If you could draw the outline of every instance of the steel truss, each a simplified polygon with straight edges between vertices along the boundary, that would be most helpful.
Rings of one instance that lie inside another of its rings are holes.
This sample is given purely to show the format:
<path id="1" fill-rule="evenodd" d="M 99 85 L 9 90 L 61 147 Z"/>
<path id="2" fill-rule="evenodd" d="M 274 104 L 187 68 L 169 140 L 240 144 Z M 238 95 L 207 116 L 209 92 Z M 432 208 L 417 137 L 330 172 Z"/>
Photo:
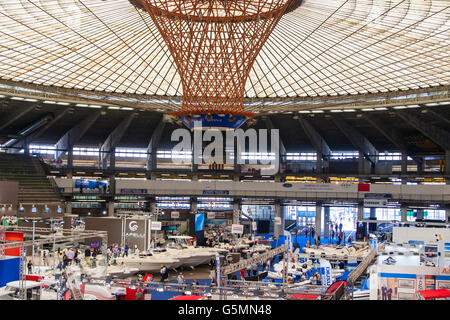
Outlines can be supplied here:
<path id="1" fill-rule="evenodd" d="M 253 65 L 261 49 L 288 7 L 293 4 L 294 0 L 228 1 L 204 1 L 194 0 L 178 1 L 140 0 L 139 2 L 149 14 L 169 49 L 181 79 L 183 91 L 181 111 L 174 112 L 175 115 L 203 114 L 207 113 L 216 114 L 228 114 L 250 116 L 255 115 L 244 110 L 245 85 Z"/>

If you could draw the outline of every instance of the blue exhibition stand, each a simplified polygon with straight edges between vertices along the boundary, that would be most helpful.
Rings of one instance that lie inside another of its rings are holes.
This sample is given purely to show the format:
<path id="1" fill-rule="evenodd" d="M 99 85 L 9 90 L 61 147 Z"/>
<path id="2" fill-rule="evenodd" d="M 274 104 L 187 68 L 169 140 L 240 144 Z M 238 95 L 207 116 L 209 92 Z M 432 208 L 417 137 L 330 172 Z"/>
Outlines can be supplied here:
<path id="1" fill-rule="evenodd" d="M 6 284 L 10 282 L 19 280 L 20 270 L 20 258 L 18 257 L 5 256 L 1 258 L 0 259 L 0 287 L 6 286 Z"/>

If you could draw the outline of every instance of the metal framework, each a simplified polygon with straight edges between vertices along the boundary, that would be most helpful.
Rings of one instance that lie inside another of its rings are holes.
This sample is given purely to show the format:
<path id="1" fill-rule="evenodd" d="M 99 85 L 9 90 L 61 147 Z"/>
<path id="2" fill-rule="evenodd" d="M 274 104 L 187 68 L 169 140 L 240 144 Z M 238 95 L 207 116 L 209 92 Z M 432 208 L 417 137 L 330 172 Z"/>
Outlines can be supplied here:
<path id="1" fill-rule="evenodd" d="M 281 246 L 273 249 L 258 255 L 249 259 L 245 259 L 233 264 L 228 265 L 221 268 L 221 275 L 227 275 L 234 272 L 244 269 L 244 270 L 254 264 L 259 264 L 264 262 L 276 255 L 283 253 L 287 254 L 287 248 L 286 244 Z"/>
<path id="2" fill-rule="evenodd" d="M 261 49 L 284 13 L 293 0 L 227 1 L 201 1 L 197 0 L 175 1 L 142 0 L 140 2 L 151 17 L 168 47 L 177 67 L 180 76 L 183 89 L 183 97 L 181 111 L 174 112 L 175 115 L 202 114 L 228 114 L 248 116 L 255 115 L 244 110 L 245 85 L 253 65 Z"/>

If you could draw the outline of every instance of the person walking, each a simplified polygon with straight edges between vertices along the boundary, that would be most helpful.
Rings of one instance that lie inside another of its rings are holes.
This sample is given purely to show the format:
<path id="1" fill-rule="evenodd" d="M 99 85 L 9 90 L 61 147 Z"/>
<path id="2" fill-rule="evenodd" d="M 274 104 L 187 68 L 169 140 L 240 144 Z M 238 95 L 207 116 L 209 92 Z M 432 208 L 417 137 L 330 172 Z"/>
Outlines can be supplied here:
<path id="1" fill-rule="evenodd" d="M 85 259 L 87 264 L 89 264 L 89 260 L 91 255 L 91 249 L 88 247 L 86 247 L 85 252 Z"/>
<path id="2" fill-rule="evenodd" d="M 69 248 L 66 252 L 65 254 L 66 258 L 66 266 L 71 264 L 74 258 L 74 251 L 73 253 L 72 248 Z"/>
<path id="3" fill-rule="evenodd" d="M 166 266 L 165 265 L 161 265 L 161 269 L 160 272 L 161 276 L 161 280 L 159 281 L 164 282 L 168 277 L 168 270 Z"/>
<path id="4" fill-rule="evenodd" d="M 47 251 L 45 250 L 43 250 L 43 255 L 42 257 L 44 266 L 48 266 L 48 258 Z"/>
<path id="5" fill-rule="evenodd" d="M 31 274 L 32 273 L 32 269 L 33 265 L 31 260 L 29 260 L 27 264 L 28 274 Z"/>
<path id="6" fill-rule="evenodd" d="M 177 279 L 177 283 L 181 286 L 178 288 L 183 288 L 184 290 L 184 286 L 183 286 L 185 282 L 185 279 L 182 273 L 180 272 L 178 275 Z"/>
<path id="7" fill-rule="evenodd" d="M 125 255 L 126 256 L 128 257 L 129 249 L 129 248 L 128 244 L 125 245 L 125 251 L 124 249 Z"/>
<path id="8" fill-rule="evenodd" d="M 79 254 L 79 253 L 78 249 L 75 249 L 74 256 L 74 260 L 77 265 L 80 263 Z"/>

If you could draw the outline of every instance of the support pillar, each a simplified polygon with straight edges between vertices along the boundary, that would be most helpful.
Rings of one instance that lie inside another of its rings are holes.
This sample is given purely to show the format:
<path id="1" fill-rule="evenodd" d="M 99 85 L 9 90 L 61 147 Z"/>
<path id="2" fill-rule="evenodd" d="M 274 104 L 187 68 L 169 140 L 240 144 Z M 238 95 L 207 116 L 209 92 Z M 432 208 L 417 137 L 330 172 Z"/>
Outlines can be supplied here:
<path id="1" fill-rule="evenodd" d="M 446 210 L 446 223 L 449 224 L 450 222 L 450 207 L 447 207 Z"/>
<path id="2" fill-rule="evenodd" d="M 377 220 L 376 215 L 376 208 L 370 208 L 370 220 Z M 369 223 L 369 233 L 375 232 L 377 229 L 377 224 L 375 223 Z"/>
<path id="3" fill-rule="evenodd" d="M 417 213 L 416 220 L 423 220 L 424 218 L 424 210 L 422 209 L 417 209 Z"/>
<path id="4" fill-rule="evenodd" d="M 417 163 L 417 173 L 423 173 L 424 169 L 424 159 L 423 157 L 419 157 L 421 158 L 421 162 L 419 163 Z"/>
<path id="5" fill-rule="evenodd" d="M 275 224 L 274 222 L 274 238 L 278 239 L 280 235 L 283 235 L 282 229 L 284 217 L 281 209 L 281 204 L 280 200 L 276 199 L 274 203 L 274 217 L 280 217 L 281 219 L 281 225 Z"/>
<path id="6" fill-rule="evenodd" d="M 235 224 L 239 224 L 241 212 L 241 203 L 240 199 L 234 199 L 233 202 L 233 218 L 232 223 Z"/>
<path id="7" fill-rule="evenodd" d="M 315 244 L 318 244 L 318 237 L 321 236 L 322 232 L 321 226 L 322 222 L 322 203 L 320 202 L 316 202 L 316 206 L 315 223 Z"/>
<path id="8" fill-rule="evenodd" d="M 407 221 L 407 207 L 405 206 L 401 206 L 401 221 L 402 223 L 406 223 Z"/>
<path id="9" fill-rule="evenodd" d="M 109 194 L 114 195 L 115 195 L 116 191 L 115 177 L 114 173 L 113 175 L 110 175 L 109 180 Z"/>
<path id="10" fill-rule="evenodd" d="M 408 159 L 407 153 L 403 151 L 401 154 L 401 173 L 402 175 L 406 175 L 407 173 L 407 157 Z"/>
<path id="11" fill-rule="evenodd" d="M 324 172 L 323 167 L 323 155 L 320 153 L 318 153 L 317 156 L 316 165 L 316 169 L 315 173 L 320 174 L 322 174 Z"/>
<path id="12" fill-rule="evenodd" d="M 363 204 L 358 204 L 357 221 L 359 222 L 363 220 L 364 218 L 364 208 Z"/>
<path id="13" fill-rule="evenodd" d="M 108 216 L 114 216 L 114 201 L 109 201 L 108 204 Z"/>
<path id="14" fill-rule="evenodd" d="M 148 204 L 149 204 L 148 206 L 151 213 L 156 213 L 157 205 L 155 198 L 151 198 L 150 200 L 149 198 Z"/>
<path id="15" fill-rule="evenodd" d="M 72 203 L 73 202 L 70 201 L 66 202 L 65 211 L 65 215 L 71 215 L 72 213 Z"/>
<path id="16" fill-rule="evenodd" d="M 363 152 L 359 152 L 358 167 L 358 173 L 361 174 L 370 174 L 371 172 L 371 164 L 369 160 L 365 159 L 365 156 Z"/>
<path id="17" fill-rule="evenodd" d="M 110 169 L 114 170 L 115 168 L 115 153 L 116 149 L 115 147 L 111 147 L 110 152 L 110 162 L 109 169 Z"/>
<path id="18" fill-rule="evenodd" d="M 192 213 L 197 212 L 197 198 L 191 198 L 190 207 L 191 214 Z"/>
<path id="19" fill-rule="evenodd" d="M 445 165 L 444 169 L 445 171 L 445 175 L 450 175 L 450 150 L 446 150 L 445 153 Z M 445 180 L 447 185 L 450 185 L 450 178 L 446 178 Z"/>
<path id="20" fill-rule="evenodd" d="M 324 209 L 324 236 L 325 238 L 329 238 L 330 232 L 330 208 L 329 206 L 325 206 Z"/>
<path id="21" fill-rule="evenodd" d="M 73 168 L 73 146 L 70 146 L 67 154 L 67 168 Z"/>

